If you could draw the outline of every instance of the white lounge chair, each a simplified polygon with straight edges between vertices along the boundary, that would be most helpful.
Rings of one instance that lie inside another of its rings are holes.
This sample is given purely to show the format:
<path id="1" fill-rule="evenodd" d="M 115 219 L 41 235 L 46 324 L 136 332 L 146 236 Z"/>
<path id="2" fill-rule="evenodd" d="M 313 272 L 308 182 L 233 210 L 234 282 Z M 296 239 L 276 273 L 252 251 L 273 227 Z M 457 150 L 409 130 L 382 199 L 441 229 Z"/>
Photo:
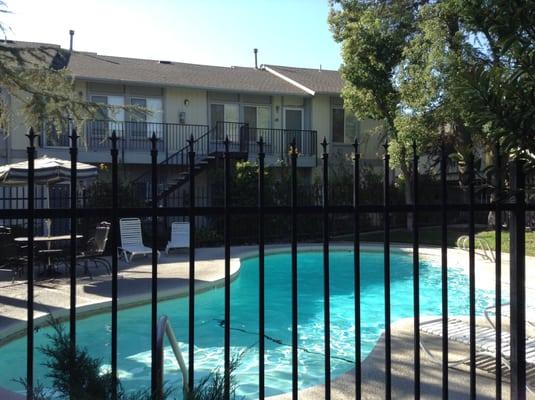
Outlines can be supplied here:
<path id="1" fill-rule="evenodd" d="M 118 247 L 119 256 L 123 256 L 128 264 L 135 255 L 145 255 L 152 254 L 152 249 L 144 245 L 142 238 L 141 222 L 139 218 L 124 218 L 120 220 L 121 247 Z M 158 257 L 160 256 L 160 252 L 158 250 Z"/>
<path id="2" fill-rule="evenodd" d="M 525 322 L 526 320 L 526 325 L 535 330 L 535 306 L 527 303 L 525 310 L 526 315 Z M 495 329 L 495 320 L 496 310 L 497 310 L 496 306 L 490 306 L 485 309 L 484 312 L 485 317 L 491 326 Z M 502 318 L 510 319 L 510 303 L 505 303 L 501 305 L 501 312 Z"/>
<path id="3" fill-rule="evenodd" d="M 496 332 L 495 328 L 476 326 L 476 349 L 477 353 L 494 359 L 496 355 Z M 470 345 L 470 325 L 468 321 L 455 318 L 448 318 L 448 337 L 449 341 L 466 345 Z M 442 337 L 442 319 L 435 319 L 420 323 L 420 331 L 429 335 Z M 511 368 L 510 363 L 511 346 L 510 345 L 510 335 L 508 331 L 502 329 L 501 336 L 501 347 L 502 361 L 509 370 Z M 526 337 L 526 364 L 532 369 L 535 365 L 535 337 Z M 435 360 L 434 356 L 426 347 L 421 339 L 420 346 L 433 362 L 441 363 L 441 361 Z M 470 356 L 447 363 L 451 368 L 470 360 Z M 533 389 L 527 385 L 528 390 L 533 393 Z"/>
<path id="4" fill-rule="evenodd" d="M 190 236 L 190 226 L 189 222 L 173 222 L 171 228 L 171 237 L 166 247 L 166 254 L 168 254 L 171 249 L 185 248 L 189 248 Z"/>

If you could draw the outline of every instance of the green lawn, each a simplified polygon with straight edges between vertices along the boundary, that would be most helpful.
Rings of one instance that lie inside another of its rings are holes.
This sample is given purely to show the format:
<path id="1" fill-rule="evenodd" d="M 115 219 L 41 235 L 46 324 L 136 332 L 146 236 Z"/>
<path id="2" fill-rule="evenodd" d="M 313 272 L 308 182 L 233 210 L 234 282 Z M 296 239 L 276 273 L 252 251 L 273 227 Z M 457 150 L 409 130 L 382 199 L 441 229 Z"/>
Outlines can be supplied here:
<path id="1" fill-rule="evenodd" d="M 420 229 L 420 244 L 441 245 L 441 227 L 427 227 Z M 413 237 L 412 232 L 402 229 L 391 230 L 390 238 L 392 242 L 407 243 L 412 243 Z M 468 228 L 448 227 L 448 246 L 455 247 L 458 236 L 468 235 Z M 535 256 L 535 232 L 526 232 L 526 255 L 531 256 Z M 377 232 L 361 233 L 361 241 L 378 242 L 383 242 L 383 233 L 377 230 Z M 495 248 L 495 231 L 481 231 L 476 233 L 476 237 L 485 239 L 494 251 Z M 509 233 L 506 231 L 502 231 L 502 251 L 508 253 L 509 251 Z M 353 235 L 346 235 L 339 237 L 336 239 L 347 240 L 351 240 Z"/>

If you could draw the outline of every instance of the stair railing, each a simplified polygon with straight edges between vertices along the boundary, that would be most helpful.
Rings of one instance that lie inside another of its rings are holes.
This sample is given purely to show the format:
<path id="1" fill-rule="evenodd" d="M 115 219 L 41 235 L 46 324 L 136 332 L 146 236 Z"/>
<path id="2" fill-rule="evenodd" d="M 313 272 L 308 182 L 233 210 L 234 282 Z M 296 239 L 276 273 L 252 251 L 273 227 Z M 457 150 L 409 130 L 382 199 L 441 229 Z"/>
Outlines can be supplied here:
<path id="1" fill-rule="evenodd" d="M 189 151 L 189 144 L 188 144 L 169 156 L 159 163 L 159 166 L 166 165 L 182 165 L 186 167 L 189 165 L 189 157 L 186 155 Z M 194 139 L 194 149 L 197 155 L 208 155 L 210 151 L 210 141 L 209 139 L 215 130 L 216 129 L 212 128 L 197 138 Z M 144 178 L 150 175 L 150 170 L 149 170 L 135 178 L 131 183 L 134 184 L 140 181 Z"/>

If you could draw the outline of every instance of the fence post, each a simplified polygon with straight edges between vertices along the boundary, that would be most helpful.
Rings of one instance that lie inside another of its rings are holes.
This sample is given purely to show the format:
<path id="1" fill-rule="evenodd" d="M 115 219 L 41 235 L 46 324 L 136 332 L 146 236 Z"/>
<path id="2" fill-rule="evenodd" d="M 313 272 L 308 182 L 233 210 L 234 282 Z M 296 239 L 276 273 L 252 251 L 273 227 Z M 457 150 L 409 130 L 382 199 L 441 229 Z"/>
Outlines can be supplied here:
<path id="1" fill-rule="evenodd" d="M 259 399 L 264 400 L 265 396 L 265 290 L 265 238 L 264 234 L 265 216 L 264 212 L 265 200 L 264 182 L 265 164 L 264 141 L 262 135 L 258 142 L 258 192 L 258 226 L 259 256 Z"/>
<path id="2" fill-rule="evenodd" d="M 192 133 L 188 142 L 188 153 L 189 193 L 189 234 L 190 238 L 189 247 L 189 280 L 188 285 L 189 289 L 188 310 L 188 342 L 189 346 L 188 351 L 188 380 L 190 387 L 194 387 L 194 364 L 195 320 L 195 228 L 195 166 L 195 156 L 194 146 L 195 140 Z"/>
<path id="3" fill-rule="evenodd" d="M 361 400 L 361 382 L 362 378 L 361 361 L 361 300 L 360 255 L 360 215 L 358 209 L 360 205 L 360 159 L 358 138 L 355 136 L 354 147 L 354 163 L 353 180 L 354 234 L 354 285 L 355 331 L 355 374 L 356 378 L 355 389 L 355 400 Z M 313 139 L 315 142 L 315 135 Z"/>
<path id="4" fill-rule="evenodd" d="M 390 284 L 391 280 L 390 275 L 391 270 L 390 259 L 390 165 L 389 144 L 387 139 L 383 147 L 385 151 L 384 156 L 384 209 L 383 213 L 384 235 L 384 287 L 385 321 L 385 399 L 390 400 L 391 398 L 391 322 L 391 301 Z"/>
<path id="5" fill-rule="evenodd" d="M 76 342 L 76 275 L 77 229 L 77 217 L 76 213 L 77 207 L 77 159 L 78 153 L 77 140 L 79 137 L 75 128 L 73 128 L 70 136 L 71 142 L 70 154 L 71 158 L 70 195 L 70 205 L 72 213 L 70 219 L 70 306 L 69 329 L 71 350 L 70 348 L 71 365 L 74 365 L 75 360 Z M 74 384 L 74 375 L 71 370 L 70 379 L 71 389 Z"/>
<path id="6" fill-rule="evenodd" d="M 325 137 L 322 143 L 323 152 L 322 156 L 323 164 L 323 275 L 324 281 L 323 285 L 324 293 L 324 325 L 325 377 L 325 392 L 324 396 L 325 400 L 331 399 L 331 357 L 330 344 L 331 340 L 330 333 L 330 275 L 329 252 L 329 215 L 328 211 L 329 205 L 329 176 L 328 163 L 329 155 L 327 150 L 328 144 Z"/>
<path id="7" fill-rule="evenodd" d="M 154 131 L 150 139 L 151 145 L 151 203 L 152 213 L 151 217 L 152 237 L 152 253 L 151 296 L 151 361 L 151 392 L 157 400 L 162 400 L 162 388 L 163 382 L 159 382 L 158 370 L 157 328 L 157 301 L 158 303 L 157 292 L 158 289 L 157 282 L 158 273 L 157 268 L 158 264 L 157 235 L 157 230 L 158 224 L 157 220 L 158 192 L 157 160 L 158 156 L 158 139 Z"/>
<path id="8" fill-rule="evenodd" d="M 224 259 L 225 257 L 224 266 L 225 273 L 224 296 L 224 400 L 230 400 L 230 369 L 231 365 L 230 342 L 230 303 L 231 299 L 230 276 L 231 271 L 230 266 L 230 214 L 229 209 L 230 205 L 231 165 L 230 161 L 229 140 L 227 135 L 224 142 Z"/>
<path id="9" fill-rule="evenodd" d="M 119 205 L 118 196 L 119 191 L 118 186 L 118 150 L 117 145 L 118 137 L 114 129 L 110 138 L 112 145 L 110 152 L 112 163 L 112 215 L 111 219 L 112 225 L 111 245 L 112 251 L 112 295 L 111 306 L 112 310 L 111 325 L 111 368 L 112 390 L 112 400 L 117 400 L 117 350 L 117 340 L 118 336 L 117 333 L 118 323 L 117 319 L 118 305 L 118 255 L 117 251 L 119 231 L 118 209 Z"/>
<path id="10" fill-rule="evenodd" d="M 32 400 L 34 397 L 34 376 L 33 372 L 34 360 L 34 271 L 34 202 L 35 198 L 34 187 L 34 175 L 35 147 L 35 140 L 37 136 L 32 127 L 27 136 L 29 140 L 29 145 L 27 148 L 28 166 L 28 224 L 27 272 L 27 363 L 27 374 L 26 378 L 27 392 L 27 399 Z"/>
<path id="11" fill-rule="evenodd" d="M 514 195 L 514 205 L 510 225 L 510 302 L 511 312 L 510 324 L 511 346 L 511 399 L 522 400 L 526 399 L 526 378 L 525 345 L 526 336 L 525 327 L 525 214 L 525 176 L 523 170 L 523 162 L 517 159 L 512 163 L 511 188 Z"/>

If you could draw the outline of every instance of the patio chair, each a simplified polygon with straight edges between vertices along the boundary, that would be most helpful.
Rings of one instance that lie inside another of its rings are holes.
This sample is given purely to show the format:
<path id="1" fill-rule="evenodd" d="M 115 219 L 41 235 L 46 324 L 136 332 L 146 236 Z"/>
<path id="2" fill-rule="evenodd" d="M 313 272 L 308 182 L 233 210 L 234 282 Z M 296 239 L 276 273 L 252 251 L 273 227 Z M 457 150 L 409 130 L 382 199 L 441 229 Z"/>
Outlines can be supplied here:
<path id="1" fill-rule="evenodd" d="M 89 275 L 92 280 L 92 275 L 89 270 L 89 264 L 93 263 L 96 268 L 100 266 L 104 267 L 107 273 L 111 274 L 111 269 L 109 261 L 103 257 L 105 250 L 111 224 L 107 222 L 100 222 L 96 228 L 94 236 L 89 239 L 87 243 L 86 248 L 84 251 L 77 255 L 77 264 L 79 263 L 83 264 L 85 273 Z"/>
<path id="2" fill-rule="evenodd" d="M 494 328 L 477 326 L 476 349 L 478 354 L 493 359 L 496 355 L 496 332 Z M 448 318 L 448 340 L 454 342 L 470 346 L 470 325 L 468 321 L 455 318 Z M 442 318 L 422 322 L 420 325 L 420 331 L 426 334 L 434 336 L 442 337 Z M 504 330 L 501 334 L 502 345 L 500 350 L 502 355 L 502 361 L 506 368 L 511 369 L 510 362 L 510 354 L 511 350 L 510 341 L 510 333 Z M 531 369 L 535 368 L 535 337 L 526 337 L 526 365 Z M 436 359 L 432 352 L 424 345 L 423 340 L 420 340 L 420 346 L 432 361 L 441 365 L 441 361 Z M 447 363 L 450 367 L 454 367 L 469 361 L 471 357 L 467 356 Z M 527 386 L 528 390 L 533 393 L 532 387 Z M 491 363 L 492 367 L 495 366 Z"/>
<path id="3" fill-rule="evenodd" d="M 10 228 L 0 226 L 1 252 L 1 259 L 3 260 L 2 267 L 11 270 L 12 274 L 12 282 L 14 282 L 16 277 L 22 277 L 27 262 L 27 258 L 25 252 L 27 248 L 26 246 L 22 247 L 17 244 L 13 239 Z"/>
<path id="4" fill-rule="evenodd" d="M 152 253 L 152 249 L 144 245 L 142 238 L 141 222 L 139 218 L 124 218 L 120 220 L 121 247 L 118 247 L 119 256 L 123 256 L 126 262 L 129 263 L 135 255 L 143 255 L 145 256 Z M 160 256 L 160 252 L 158 250 L 158 257 Z"/>
<path id="5" fill-rule="evenodd" d="M 171 237 L 166 247 L 166 254 L 169 254 L 170 249 L 189 248 L 190 236 L 190 226 L 189 222 L 173 222 L 171 226 Z"/>

